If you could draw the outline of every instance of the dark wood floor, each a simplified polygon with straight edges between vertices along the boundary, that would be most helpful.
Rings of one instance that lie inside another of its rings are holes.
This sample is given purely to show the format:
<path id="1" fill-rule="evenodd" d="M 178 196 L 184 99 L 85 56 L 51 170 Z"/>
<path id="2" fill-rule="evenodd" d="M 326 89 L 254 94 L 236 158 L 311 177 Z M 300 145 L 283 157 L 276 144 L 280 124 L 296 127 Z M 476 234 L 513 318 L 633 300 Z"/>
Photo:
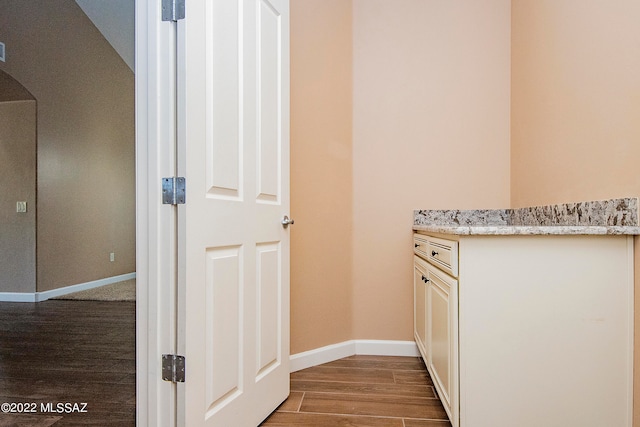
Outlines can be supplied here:
<path id="1" fill-rule="evenodd" d="M 135 426 L 135 302 L 70 301 L 50 300 L 38 303 L 0 303 L 0 403 L 36 403 L 36 413 L 0 413 L 0 427 L 17 426 L 23 427 L 68 426 Z M 43 413 L 41 404 L 52 403 L 55 409 L 58 403 L 87 403 L 86 413 Z"/>
<path id="2" fill-rule="evenodd" d="M 435 394 L 432 382 L 421 359 L 412 357 L 354 356 L 297 372 L 291 374 L 291 395 L 262 425 L 266 427 L 306 426 L 321 427 L 450 427 L 445 411 Z"/>

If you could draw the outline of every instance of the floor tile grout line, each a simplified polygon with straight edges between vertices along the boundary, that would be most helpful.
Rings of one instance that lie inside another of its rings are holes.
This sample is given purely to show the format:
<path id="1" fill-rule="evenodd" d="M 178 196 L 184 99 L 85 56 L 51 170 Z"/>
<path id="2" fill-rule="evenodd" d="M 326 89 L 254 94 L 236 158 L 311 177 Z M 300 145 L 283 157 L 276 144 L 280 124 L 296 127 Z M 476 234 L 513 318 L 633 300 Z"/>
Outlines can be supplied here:
<path id="1" fill-rule="evenodd" d="M 318 382 L 341 383 L 366 384 L 378 385 L 393 384 L 395 383 L 391 382 L 378 382 L 366 379 L 362 379 L 358 381 L 354 380 L 339 380 L 322 378 L 320 379 L 312 379 L 306 378 L 302 379 L 296 378 L 291 378 L 291 382 Z M 423 381 L 419 383 L 417 382 L 411 382 L 397 383 L 400 385 L 423 385 L 430 386 L 434 383 L 431 381 Z M 395 382 L 396 378 L 389 378 Z"/>
<path id="2" fill-rule="evenodd" d="M 296 412 L 300 413 L 300 412 L 304 398 L 305 398 L 306 392 L 302 392 L 303 394 L 301 398 Z"/>
<path id="3" fill-rule="evenodd" d="M 363 392 L 358 393 L 354 393 L 334 391 L 320 391 L 308 390 L 306 391 L 302 391 L 303 394 L 310 393 L 328 395 L 356 396 L 370 396 L 371 394 Z M 434 390 L 434 397 L 426 397 L 412 396 L 393 394 L 383 394 L 385 393 L 371 395 L 377 397 L 383 397 L 406 398 L 420 399 L 431 400 L 438 400 L 438 397 L 436 396 Z M 297 390 L 293 390 L 293 391 L 301 392 Z"/>
<path id="4" fill-rule="evenodd" d="M 351 385 L 355 387 L 371 387 L 394 386 L 403 386 L 405 385 L 410 386 L 427 387 L 431 387 L 431 385 L 423 384 L 397 384 L 392 382 L 386 383 L 357 382 L 339 381 L 323 381 L 320 383 L 329 385 L 329 384 L 337 386 L 345 385 Z M 315 390 L 293 389 L 291 391 L 313 391 Z"/>
<path id="5" fill-rule="evenodd" d="M 420 417 L 395 416 L 389 415 L 388 416 L 382 415 L 360 414 L 335 413 L 333 412 L 316 412 L 302 411 L 298 414 L 317 415 L 329 415 L 347 417 L 363 417 L 383 419 L 398 419 L 403 421 L 406 420 L 427 421 L 440 422 L 449 422 L 449 419 L 428 418 Z"/>
<path id="6" fill-rule="evenodd" d="M 323 412 L 308 412 L 304 411 L 299 414 L 318 415 L 328 415 L 346 417 L 364 417 L 382 419 L 398 419 L 402 420 L 404 417 L 394 416 L 373 415 L 363 414 L 347 414 L 343 413 Z M 423 418 L 412 418 L 417 420 L 436 421 L 440 420 L 435 420 Z"/>
<path id="7" fill-rule="evenodd" d="M 343 370 L 347 369 L 358 370 L 368 370 L 383 371 L 387 371 L 414 372 L 418 372 L 422 373 L 423 371 L 422 369 L 418 369 L 388 368 L 369 367 L 347 366 L 329 366 L 319 365 L 316 367 L 321 367 L 324 369 L 328 369 Z M 310 367 L 306 369 L 311 369 Z"/>
<path id="8" fill-rule="evenodd" d="M 321 379 L 312 380 L 310 379 L 306 379 L 302 380 L 298 379 L 291 379 L 294 381 L 318 382 L 337 383 L 361 384 L 384 385 L 390 385 L 394 384 L 403 385 L 428 386 L 431 386 L 431 384 L 411 383 L 396 383 L 394 378 L 394 382 L 370 382 L 364 381 L 341 381 Z"/>
<path id="9" fill-rule="evenodd" d="M 342 384 L 365 385 L 377 386 L 392 385 L 398 385 L 403 386 L 408 385 L 412 386 L 433 387 L 433 382 L 424 382 L 420 383 L 412 382 L 398 382 L 400 383 L 392 382 L 386 382 L 360 381 L 342 381 L 322 379 L 323 380 L 297 379 L 293 379 L 292 377 L 291 381 L 294 382 L 319 383 Z"/>

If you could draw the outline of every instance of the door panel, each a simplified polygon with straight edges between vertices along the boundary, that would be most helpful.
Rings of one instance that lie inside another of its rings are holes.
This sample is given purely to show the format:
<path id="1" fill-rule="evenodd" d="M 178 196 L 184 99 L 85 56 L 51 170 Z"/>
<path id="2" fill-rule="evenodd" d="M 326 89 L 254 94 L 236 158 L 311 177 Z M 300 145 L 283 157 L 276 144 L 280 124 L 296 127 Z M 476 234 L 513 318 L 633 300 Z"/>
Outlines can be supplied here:
<path id="1" fill-rule="evenodd" d="M 206 394 L 207 408 L 209 412 L 215 411 L 230 398 L 236 397 L 240 390 L 242 381 L 240 361 L 243 357 L 241 344 L 242 340 L 242 332 L 241 323 L 243 284 L 241 278 L 241 267 L 242 263 L 240 246 L 226 248 L 208 249 L 206 253 L 206 320 L 205 335 L 206 339 L 205 356 Z M 226 351 L 216 351 L 222 347 Z"/>
<path id="2" fill-rule="evenodd" d="M 186 357 L 186 382 L 178 385 L 178 424 L 191 427 L 255 427 L 288 396 L 289 386 L 289 231 L 280 224 L 289 209 L 289 80 L 288 0 L 192 0 L 187 2 L 186 19 L 178 22 L 178 72 L 183 73 L 178 81 L 179 172 L 187 181 L 186 204 L 178 207 L 179 311 L 178 351 Z"/>
<path id="3" fill-rule="evenodd" d="M 258 201 L 277 203 L 280 201 L 280 156 L 282 141 L 281 117 L 282 87 L 281 75 L 282 53 L 281 47 L 282 19 L 280 12 L 269 2 L 265 0 L 259 0 L 259 7 L 260 21 L 259 25 L 258 58 L 259 103 L 260 107 L 259 122 L 259 168 Z"/>
<path id="4" fill-rule="evenodd" d="M 257 251 L 257 265 L 258 277 L 256 293 L 258 302 L 257 309 L 259 314 L 258 333 L 257 375 L 258 380 L 281 362 L 282 356 L 280 352 L 282 337 L 281 319 L 279 315 L 280 309 L 280 296 L 282 292 L 282 283 L 280 271 L 281 257 L 280 244 L 276 243 L 258 244 Z"/>
<path id="5" fill-rule="evenodd" d="M 242 72 L 240 59 L 242 51 L 239 34 L 243 31 L 243 22 L 240 18 L 241 9 L 237 2 L 225 1 L 213 1 L 208 4 L 206 9 L 207 19 L 205 57 L 206 55 L 206 85 L 206 110 L 207 114 L 206 131 L 207 157 L 207 181 L 210 196 L 214 197 L 238 199 L 242 197 L 242 154 L 243 142 L 241 128 L 240 96 Z"/>

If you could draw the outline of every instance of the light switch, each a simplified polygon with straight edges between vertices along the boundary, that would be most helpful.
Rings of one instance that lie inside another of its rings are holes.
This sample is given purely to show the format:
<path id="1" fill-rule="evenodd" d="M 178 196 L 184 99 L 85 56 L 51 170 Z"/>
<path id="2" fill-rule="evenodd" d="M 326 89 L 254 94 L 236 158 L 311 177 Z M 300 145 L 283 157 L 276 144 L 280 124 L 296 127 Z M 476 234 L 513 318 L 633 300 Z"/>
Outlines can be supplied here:
<path id="1" fill-rule="evenodd" d="M 21 213 L 26 213 L 27 211 L 27 202 L 25 201 L 18 201 L 16 207 L 16 212 Z"/>

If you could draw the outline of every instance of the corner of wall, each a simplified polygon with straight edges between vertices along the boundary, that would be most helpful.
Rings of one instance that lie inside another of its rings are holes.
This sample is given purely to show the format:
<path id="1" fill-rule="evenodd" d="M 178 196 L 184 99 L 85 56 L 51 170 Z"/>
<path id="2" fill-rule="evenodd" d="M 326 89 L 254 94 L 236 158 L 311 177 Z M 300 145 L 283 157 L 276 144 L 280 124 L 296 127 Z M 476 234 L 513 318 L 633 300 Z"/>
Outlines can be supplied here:
<path id="1" fill-rule="evenodd" d="M 352 129 L 352 18 L 351 1 L 337 0 L 306 0 L 291 4 L 291 212 L 296 221 L 291 243 L 291 352 L 295 354 L 352 339 L 352 222 L 353 218 Z"/>

